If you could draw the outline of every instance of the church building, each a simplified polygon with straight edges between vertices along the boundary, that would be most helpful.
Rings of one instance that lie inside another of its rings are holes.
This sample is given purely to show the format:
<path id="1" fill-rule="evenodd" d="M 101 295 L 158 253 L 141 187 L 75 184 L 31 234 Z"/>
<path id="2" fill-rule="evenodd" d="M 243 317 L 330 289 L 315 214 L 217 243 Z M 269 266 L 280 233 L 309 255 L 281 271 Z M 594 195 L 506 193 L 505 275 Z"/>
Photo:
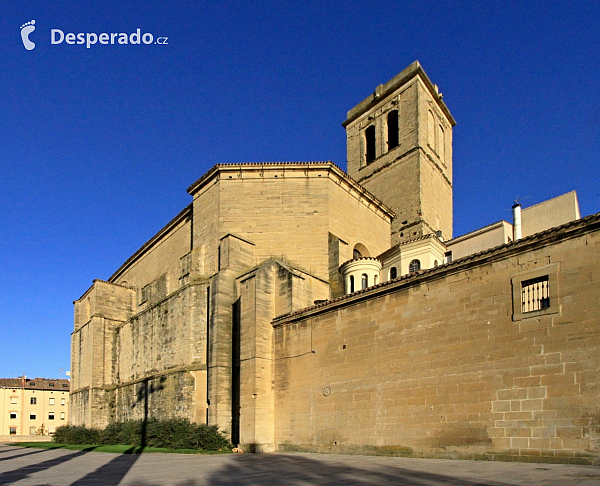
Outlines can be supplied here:
<path id="1" fill-rule="evenodd" d="M 600 454 L 600 287 L 600 215 L 580 219 L 575 192 L 528 209 L 515 205 L 513 223 L 502 221 L 455 239 L 452 233 L 452 132 L 455 122 L 439 91 L 416 61 L 349 111 L 344 125 L 347 135 L 347 173 L 331 162 L 217 164 L 187 189 L 192 202 L 105 280 L 97 280 L 76 302 L 72 350 L 70 423 L 99 427 L 126 419 L 183 417 L 217 426 L 246 451 L 290 450 L 395 454 L 435 457 L 483 457 L 592 463 Z"/>

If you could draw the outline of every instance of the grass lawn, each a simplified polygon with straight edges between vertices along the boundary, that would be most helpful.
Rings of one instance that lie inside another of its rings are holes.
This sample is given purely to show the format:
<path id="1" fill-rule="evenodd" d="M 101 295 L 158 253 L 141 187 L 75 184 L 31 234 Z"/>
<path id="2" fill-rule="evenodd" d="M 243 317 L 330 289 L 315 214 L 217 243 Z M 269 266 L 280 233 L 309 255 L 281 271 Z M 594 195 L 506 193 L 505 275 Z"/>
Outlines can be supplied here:
<path id="1" fill-rule="evenodd" d="M 96 452 L 104 452 L 124 454 L 157 453 L 202 454 L 223 454 L 232 453 L 229 451 L 218 451 L 190 449 L 175 449 L 148 447 L 139 447 L 128 445 L 82 445 L 60 444 L 52 442 L 23 442 L 19 443 L 11 443 L 11 445 L 28 448 L 47 449 L 64 449 L 77 451 Z"/>

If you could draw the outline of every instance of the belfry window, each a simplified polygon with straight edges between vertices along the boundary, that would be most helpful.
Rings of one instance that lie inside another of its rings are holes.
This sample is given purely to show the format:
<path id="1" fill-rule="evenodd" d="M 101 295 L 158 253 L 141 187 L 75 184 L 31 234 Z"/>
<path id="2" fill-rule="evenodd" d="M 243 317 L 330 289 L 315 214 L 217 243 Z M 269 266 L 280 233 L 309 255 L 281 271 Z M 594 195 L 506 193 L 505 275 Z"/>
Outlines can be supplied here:
<path id="1" fill-rule="evenodd" d="M 366 162 L 368 163 L 374 160 L 376 156 L 375 151 L 376 146 L 375 135 L 375 126 L 371 125 L 365 131 L 366 156 Z"/>
<path id="2" fill-rule="evenodd" d="M 413 273 L 419 271 L 421 267 L 421 264 L 419 260 L 417 259 L 415 259 L 411 261 L 409 265 L 409 273 Z"/>
<path id="3" fill-rule="evenodd" d="M 398 110 L 394 110 L 389 113 L 387 117 L 388 143 L 388 150 L 391 150 L 399 145 L 399 137 L 398 114 Z"/>
<path id="4" fill-rule="evenodd" d="M 362 274 L 361 279 L 361 289 L 365 290 L 368 286 L 368 278 L 367 274 Z"/>

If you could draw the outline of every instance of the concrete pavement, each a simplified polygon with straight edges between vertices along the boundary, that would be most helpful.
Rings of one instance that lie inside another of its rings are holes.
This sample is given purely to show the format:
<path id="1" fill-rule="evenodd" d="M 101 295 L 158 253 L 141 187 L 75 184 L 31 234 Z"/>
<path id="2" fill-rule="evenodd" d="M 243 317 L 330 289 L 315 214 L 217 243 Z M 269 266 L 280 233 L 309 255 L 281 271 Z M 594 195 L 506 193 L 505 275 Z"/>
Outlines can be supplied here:
<path id="1" fill-rule="evenodd" d="M 600 467 L 590 466 L 439 460 L 386 457 L 318 454 L 262 454 L 196 455 L 163 454 L 123 455 L 82 451 L 27 449 L 7 444 L 0 444 L 0 484 L 51 486 L 113 485 L 158 486 L 169 485 L 178 486 L 225 485 L 248 486 L 292 485 L 379 485 L 420 486 L 447 485 L 460 486 L 600 486 Z"/>

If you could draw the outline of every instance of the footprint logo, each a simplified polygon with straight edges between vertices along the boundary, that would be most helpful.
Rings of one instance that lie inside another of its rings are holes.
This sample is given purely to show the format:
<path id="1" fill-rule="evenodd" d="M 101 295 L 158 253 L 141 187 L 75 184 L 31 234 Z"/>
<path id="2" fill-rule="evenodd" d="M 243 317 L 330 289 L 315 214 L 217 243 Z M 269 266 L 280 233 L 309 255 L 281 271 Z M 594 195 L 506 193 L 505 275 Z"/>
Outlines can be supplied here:
<path id="1" fill-rule="evenodd" d="M 29 36 L 35 29 L 35 20 L 31 20 L 31 21 L 26 23 L 21 26 L 21 35 L 24 47 L 28 50 L 33 50 L 36 44 L 29 40 Z"/>

